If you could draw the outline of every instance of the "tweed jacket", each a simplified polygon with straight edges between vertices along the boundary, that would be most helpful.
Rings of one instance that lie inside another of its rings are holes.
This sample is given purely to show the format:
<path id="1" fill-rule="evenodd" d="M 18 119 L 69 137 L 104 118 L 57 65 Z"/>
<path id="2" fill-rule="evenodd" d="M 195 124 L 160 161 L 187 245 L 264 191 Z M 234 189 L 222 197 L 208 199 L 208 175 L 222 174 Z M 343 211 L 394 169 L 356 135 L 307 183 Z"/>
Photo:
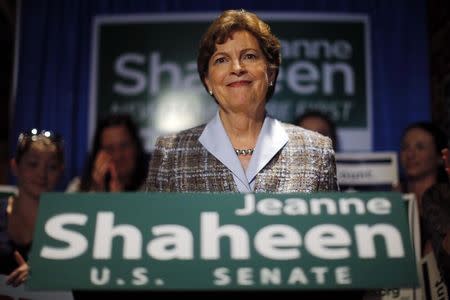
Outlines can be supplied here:
<path id="1" fill-rule="evenodd" d="M 154 192 L 238 192 L 231 171 L 205 148 L 198 140 L 206 125 L 202 125 L 179 133 L 157 138 L 145 186 L 145 191 Z M 332 191 L 337 190 L 336 167 L 334 153 L 330 139 L 319 134 L 294 125 L 280 122 L 288 136 L 288 141 L 284 146 L 256 176 L 254 192 L 283 193 Z"/>

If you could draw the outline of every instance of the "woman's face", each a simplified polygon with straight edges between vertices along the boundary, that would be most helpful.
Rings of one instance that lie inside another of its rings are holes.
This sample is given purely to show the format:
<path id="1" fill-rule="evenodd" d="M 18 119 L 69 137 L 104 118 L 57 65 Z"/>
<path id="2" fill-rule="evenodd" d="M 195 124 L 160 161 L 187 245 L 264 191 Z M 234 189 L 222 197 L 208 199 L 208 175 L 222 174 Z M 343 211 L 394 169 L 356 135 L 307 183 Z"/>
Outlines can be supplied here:
<path id="1" fill-rule="evenodd" d="M 12 169 L 18 181 L 19 191 L 22 194 L 28 194 L 35 198 L 39 198 L 40 194 L 44 192 L 48 192 L 54 190 L 63 172 L 63 165 L 58 159 L 56 148 L 48 145 L 36 144 L 36 142 L 30 146 L 30 148 L 22 157 L 19 162 L 13 160 Z"/>
<path id="2" fill-rule="evenodd" d="M 423 129 L 417 128 L 411 128 L 405 135 L 402 141 L 400 156 L 400 161 L 406 177 L 413 179 L 419 179 L 427 176 L 434 175 L 436 176 L 440 160 L 441 159 L 436 150 L 432 135 Z"/>
<path id="3" fill-rule="evenodd" d="M 119 177 L 122 181 L 126 178 L 127 180 L 133 173 L 135 168 L 137 157 L 137 150 L 132 138 L 125 126 L 118 125 L 105 128 L 101 135 L 101 149 L 109 154 L 116 168 Z"/>
<path id="4" fill-rule="evenodd" d="M 205 80 L 209 90 L 212 91 L 219 104 L 219 107 L 226 112 L 264 112 L 265 99 L 269 83 L 272 79 L 273 75 L 268 73 L 268 63 L 262 51 L 256 38 L 250 32 L 241 30 L 234 32 L 228 40 L 223 44 L 216 44 L 216 50 L 209 61 L 209 70 Z"/>

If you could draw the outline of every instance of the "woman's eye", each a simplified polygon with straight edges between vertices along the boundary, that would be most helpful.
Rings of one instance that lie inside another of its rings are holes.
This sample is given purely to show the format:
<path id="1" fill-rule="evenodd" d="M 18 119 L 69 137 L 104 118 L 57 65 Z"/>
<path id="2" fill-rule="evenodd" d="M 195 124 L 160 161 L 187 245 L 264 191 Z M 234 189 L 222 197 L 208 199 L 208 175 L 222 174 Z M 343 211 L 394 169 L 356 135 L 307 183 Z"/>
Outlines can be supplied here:
<path id="1" fill-rule="evenodd" d="M 244 55 L 244 59 L 248 59 L 251 60 L 256 59 L 256 55 L 252 53 L 248 53 Z"/>
<path id="2" fill-rule="evenodd" d="M 417 145 L 417 149 L 419 150 L 423 150 L 427 148 L 426 145 L 425 145 L 421 143 L 420 143 L 418 144 Z"/>
<path id="3" fill-rule="evenodd" d="M 52 163 L 54 164 L 50 164 L 48 167 L 48 170 L 53 171 L 58 171 L 59 169 L 59 165 L 56 163 Z"/>
<path id="4" fill-rule="evenodd" d="M 224 57 L 220 57 L 218 58 L 213 62 L 216 64 L 220 64 L 225 62 L 225 58 Z"/>

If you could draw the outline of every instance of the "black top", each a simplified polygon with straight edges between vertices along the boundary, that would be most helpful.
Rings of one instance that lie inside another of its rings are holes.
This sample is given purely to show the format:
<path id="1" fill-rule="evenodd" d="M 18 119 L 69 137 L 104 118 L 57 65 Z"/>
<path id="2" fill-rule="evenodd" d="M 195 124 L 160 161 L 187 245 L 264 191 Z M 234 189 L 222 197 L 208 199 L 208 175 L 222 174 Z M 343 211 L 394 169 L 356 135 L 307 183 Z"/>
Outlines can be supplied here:
<path id="1" fill-rule="evenodd" d="M 16 261 L 14 255 L 14 251 L 17 250 L 27 262 L 28 259 L 28 255 L 31 247 L 31 243 L 24 245 L 19 245 L 12 241 L 8 233 L 7 228 L 7 214 L 8 198 L 1 198 L 0 201 L 0 274 L 9 275 L 13 271 L 19 266 Z"/>
<path id="2" fill-rule="evenodd" d="M 443 249 L 442 244 L 448 229 L 450 229 L 450 184 L 439 183 L 434 185 L 425 192 L 422 201 L 424 221 L 424 228 L 426 235 L 430 237 L 435 255 L 436 255 L 437 264 L 449 290 L 450 286 L 450 255 Z"/>

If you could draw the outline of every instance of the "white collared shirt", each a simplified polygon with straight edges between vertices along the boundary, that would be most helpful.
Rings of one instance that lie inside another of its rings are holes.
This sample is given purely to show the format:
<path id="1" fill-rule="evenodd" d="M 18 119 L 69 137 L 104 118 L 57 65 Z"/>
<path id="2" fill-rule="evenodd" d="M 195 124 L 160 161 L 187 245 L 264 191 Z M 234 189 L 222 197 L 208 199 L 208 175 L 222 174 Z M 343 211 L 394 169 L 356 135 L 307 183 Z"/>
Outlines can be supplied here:
<path id="1" fill-rule="evenodd" d="M 248 166 L 245 172 L 236 154 L 229 138 L 223 126 L 218 112 L 215 117 L 207 124 L 204 130 L 199 138 L 199 142 L 213 155 L 227 167 L 232 173 L 239 192 L 245 193 L 254 191 L 255 181 L 256 176 L 270 161 L 276 154 L 288 141 L 288 136 L 279 121 L 266 115 L 264 122 L 257 140 L 255 150 L 251 158 Z"/>

